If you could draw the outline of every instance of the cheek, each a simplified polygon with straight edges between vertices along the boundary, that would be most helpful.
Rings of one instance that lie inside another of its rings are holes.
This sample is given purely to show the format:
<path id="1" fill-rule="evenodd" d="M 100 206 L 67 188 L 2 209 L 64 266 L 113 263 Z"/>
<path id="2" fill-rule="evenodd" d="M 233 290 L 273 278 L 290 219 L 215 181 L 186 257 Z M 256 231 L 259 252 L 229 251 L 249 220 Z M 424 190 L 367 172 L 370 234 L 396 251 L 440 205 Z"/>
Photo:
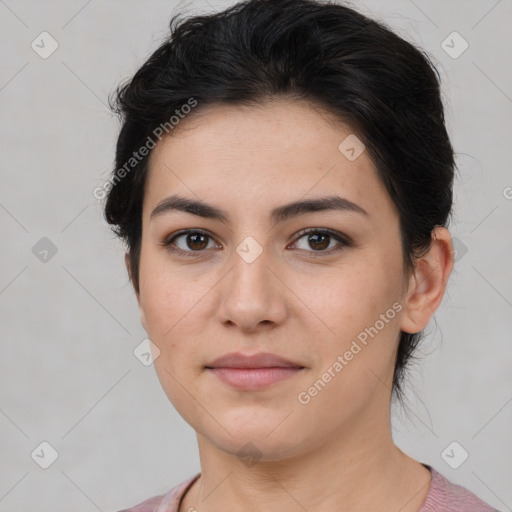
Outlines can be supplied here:
<path id="1" fill-rule="evenodd" d="M 315 341 L 315 349 L 320 355 L 323 369 L 331 367 L 340 355 L 347 361 L 343 371 L 344 377 L 338 380 L 349 380 L 354 383 L 369 374 L 370 368 L 378 375 L 384 375 L 393 365 L 399 331 L 398 324 L 399 313 L 403 306 L 398 302 L 399 294 L 399 270 L 386 263 L 383 258 L 372 260 L 367 260 L 358 265 L 351 265 L 332 273 L 328 278 L 317 280 L 303 277 L 297 282 L 298 294 L 306 305 L 315 313 L 316 317 L 308 313 L 312 320 L 309 325 L 316 324 L 312 334 Z"/>
<path id="2" fill-rule="evenodd" d="M 148 329 L 155 338 L 166 344 L 172 341 L 174 333 L 190 322 L 189 318 L 197 314 L 198 307 L 210 284 L 208 278 L 200 276 L 177 266 L 171 266 L 165 256 L 165 252 L 148 249 L 141 260 L 140 273 L 141 280 L 140 297 L 141 306 Z"/>
<path id="3" fill-rule="evenodd" d="M 207 283 L 200 279 L 187 277 L 183 273 L 171 272 L 169 268 L 155 261 L 151 267 L 151 259 L 147 258 L 145 267 L 140 267 L 145 279 L 140 295 L 141 305 L 145 319 L 146 329 L 149 337 L 160 350 L 159 356 L 154 360 L 154 367 L 163 390 L 171 402 L 185 419 L 192 422 L 197 414 L 195 403 L 190 397 L 198 395 L 195 379 L 201 369 L 194 367 L 194 362 L 198 365 L 204 356 L 201 352 L 205 338 L 204 319 L 200 318 L 205 305 Z"/>
<path id="4" fill-rule="evenodd" d="M 397 290 L 391 280 L 377 267 L 375 272 L 351 272 L 323 284 L 323 293 L 318 287 L 310 288 L 310 294 L 306 295 L 306 287 L 303 288 L 304 303 L 310 298 L 313 309 L 325 325 L 311 331 L 310 342 L 318 356 L 318 364 L 300 390 L 302 399 L 309 402 L 308 406 L 301 405 L 308 421 L 310 411 L 315 410 L 316 420 L 342 422 L 360 413 L 374 397 L 382 396 L 385 404 L 391 383 L 389 379 L 393 371 L 398 332 L 398 315 L 401 305 L 394 300 Z"/>
<path id="5" fill-rule="evenodd" d="M 369 262 L 363 266 L 348 265 L 344 267 L 330 270 L 324 274 L 294 276 L 294 292 L 301 300 L 306 308 L 310 310 L 324 326 L 323 335 L 337 339 L 365 327 L 370 320 L 376 320 L 384 305 L 388 307 L 387 303 L 392 298 L 393 288 L 387 280 L 384 273 Z"/>
<path id="6" fill-rule="evenodd" d="M 145 320 L 145 325 L 149 338 L 160 349 L 160 354 L 154 363 L 156 371 L 164 389 L 173 402 L 180 399 L 182 393 L 180 384 L 186 387 L 190 392 L 194 392 L 194 379 L 201 371 L 205 356 L 205 346 L 209 339 L 207 326 L 213 305 L 211 291 L 217 280 L 215 276 L 193 270 L 192 266 L 187 267 L 171 267 L 164 257 L 157 254 L 148 254 L 141 267 L 141 274 L 144 279 L 140 294 L 141 307 Z"/>

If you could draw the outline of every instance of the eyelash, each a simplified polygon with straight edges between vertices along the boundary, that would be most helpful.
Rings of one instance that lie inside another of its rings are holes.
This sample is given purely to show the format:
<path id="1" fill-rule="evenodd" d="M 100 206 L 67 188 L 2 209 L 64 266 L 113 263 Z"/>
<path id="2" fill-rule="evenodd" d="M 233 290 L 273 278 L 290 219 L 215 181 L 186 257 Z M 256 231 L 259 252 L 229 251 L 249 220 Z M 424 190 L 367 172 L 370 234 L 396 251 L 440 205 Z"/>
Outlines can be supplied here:
<path id="1" fill-rule="evenodd" d="M 311 253 L 311 257 L 322 257 L 331 255 L 340 251 L 347 247 L 351 247 L 352 243 L 349 238 L 334 230 L 327 228 L 309 228 L 301 231 L 296 234 L 295 243 L 307 234 L 314 233 L 325 234 L 329 235 L 341 244 L 336 248 L 328 250 L 310 251 L 305 251 Z M 181 236 L 192 234 L 201 234 L 213 239 L 209 233 L 200 229 L 186 229 L 173 234 L 168 237 L 161 242 L 162 246 L 167 247 L 173 252 L 188 257 L 196 257 L 202 253 L 203 253 L 207 250 L 191 251 L 184 251 L 180 249 L 171 247 L 174 241 Z"/>

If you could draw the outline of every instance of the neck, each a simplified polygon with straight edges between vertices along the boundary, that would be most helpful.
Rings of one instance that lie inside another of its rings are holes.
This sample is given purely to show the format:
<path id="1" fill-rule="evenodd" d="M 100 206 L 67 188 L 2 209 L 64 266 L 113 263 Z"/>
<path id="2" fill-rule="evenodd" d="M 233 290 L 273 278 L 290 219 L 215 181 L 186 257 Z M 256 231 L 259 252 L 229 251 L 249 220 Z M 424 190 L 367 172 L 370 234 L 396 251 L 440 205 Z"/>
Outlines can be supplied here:
<path id="1" fill-rule="evenodd" d="M 343 432 L 332 432 L 330 438 L 323 439 L 321 444 L 291 458 L 276 460 L 260 460 L 252 465 L 233 454 L 220 450 L 203 436 L 197 433 L 202 472 L 200 477 L 182 499 L 180 511 L 196 510 L 206 512 L 231 509 L 252 512 L 302 511 L 317 512 L 332 510 L 343 512 L 358 512 L 399 510 L 403 512 L 418 512 L 429 490 L 431 477 L 429 470 L 405 454 L 393 443 L 389 421 L 373 423 L 363 422 L 372 427 L 363 429 L 361 423 Z"/>

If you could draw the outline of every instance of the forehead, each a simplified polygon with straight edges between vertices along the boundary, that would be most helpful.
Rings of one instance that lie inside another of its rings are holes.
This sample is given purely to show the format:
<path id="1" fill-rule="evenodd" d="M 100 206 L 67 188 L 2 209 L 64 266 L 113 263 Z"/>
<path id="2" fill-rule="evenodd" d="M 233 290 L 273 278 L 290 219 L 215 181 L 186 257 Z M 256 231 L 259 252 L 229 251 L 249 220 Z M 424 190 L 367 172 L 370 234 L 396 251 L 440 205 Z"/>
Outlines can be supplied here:
<path id="1" fill-rule="evenodd" d="M 347 144 L 359 152 L 362 144 L 349 126 L 336 120 L 326 112 L 302 101 L 276 100 L 260 106 L 243 108 L 218 106 L 209 107 L 181 121 L 182 125 L 158 142 L 150 157 L 144 204 L 145 216 L 149 215 L 149 210 L 168 195 L 176 194 L 205 199 L 212 199 L 220 205 L 237 207 L 253 213 L 306 196 L 314 197 L 338 194 L 368 209 L 391 209 L 390 199 L 377 176 L 376 169 L 366 149 L 354 159 L 354 153 L 346 152 Z"/>

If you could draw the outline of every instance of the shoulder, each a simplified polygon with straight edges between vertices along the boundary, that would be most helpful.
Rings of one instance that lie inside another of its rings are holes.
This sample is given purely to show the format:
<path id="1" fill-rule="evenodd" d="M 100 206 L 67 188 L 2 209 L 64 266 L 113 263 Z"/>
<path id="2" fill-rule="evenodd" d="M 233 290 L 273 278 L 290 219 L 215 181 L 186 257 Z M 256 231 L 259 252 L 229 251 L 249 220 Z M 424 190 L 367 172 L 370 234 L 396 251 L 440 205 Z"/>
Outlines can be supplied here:
<path id="1" fill-rule="evenodd" d="M 495 509 L 483 501 L 463 486 L 453 483 L 430 466 L 424 465 L 431 471 L 432 479 L 430 489 L 419 512 L 457 512 L 463 510 L 466 512 L 500 512 Z"/>
<path id="2" fill-rule="evenodd" d="M 186 480 L 173 488 L 165 494 L 160 495 L 149 498 L 134 506 L 120 511 L 118 512 L 177 512 L 180 501 L 182 497 L 188 489 L 200 475 L 200 472 L 194 476 Z"/>

